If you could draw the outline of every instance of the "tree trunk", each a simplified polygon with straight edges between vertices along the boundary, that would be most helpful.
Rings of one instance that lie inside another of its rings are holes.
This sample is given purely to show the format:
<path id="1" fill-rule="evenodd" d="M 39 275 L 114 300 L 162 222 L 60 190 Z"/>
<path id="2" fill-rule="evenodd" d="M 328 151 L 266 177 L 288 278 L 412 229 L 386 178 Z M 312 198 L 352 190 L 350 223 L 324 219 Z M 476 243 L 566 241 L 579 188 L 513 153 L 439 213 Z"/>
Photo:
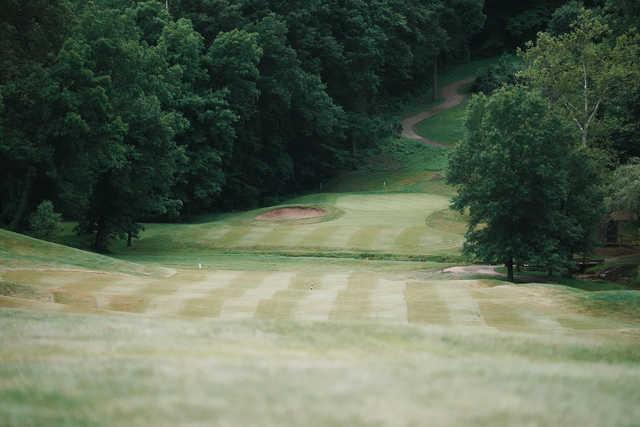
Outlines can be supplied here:
<path id="1" fill-rule="evenodd" d="M 106 223 L 102 215 L 98 220 L 96 229 L 94 242 L 93 249 L 98 252 L 106 252 L 106 244 L 107 236 Z"/>
<path id="2" fill-rule="evenodd" d="M 567 278 L 572 278 L 573 276 L 573 269 L 575 265 L 574 260 L 574 256 L 573 252 L 571 252 L 567 254 L 568 267 L 564 275 Z"/>
<path id="3" fill-rule="evenodd" d="M 513 259 L 512 257 L 508 259 L 506 263 L 507 271 L 507 278 L 510 282 L 514 282 L 514 264 Z"/>
<path id="4" fill-rule="evenodd" d="M 23 189 L 19 204 L 12 220 L 9 227 L 13 230 L 17 230 L 21 224 L 27 209 L 29 200 L 31 195 L 31 190 L 34 178 L 35 178 L 36 172 L 35 168 L 30 166 L 27 171 L 27 172 Z"/>
<path id="5" fill-rule="evenodd" d="M 133 232 L 129 231 L 127 233 L 127 247 L 132 247 L 132 233 Z"/>
<path id="6" fill-rule="evenodd" d="M 433 72 L 433 88 L 432 93 L 433 99 L 434 101 L 438 100 L 439 96 L 439 92 L 438 71 L 438 55 L 436 55 L 434 59 Z"/>

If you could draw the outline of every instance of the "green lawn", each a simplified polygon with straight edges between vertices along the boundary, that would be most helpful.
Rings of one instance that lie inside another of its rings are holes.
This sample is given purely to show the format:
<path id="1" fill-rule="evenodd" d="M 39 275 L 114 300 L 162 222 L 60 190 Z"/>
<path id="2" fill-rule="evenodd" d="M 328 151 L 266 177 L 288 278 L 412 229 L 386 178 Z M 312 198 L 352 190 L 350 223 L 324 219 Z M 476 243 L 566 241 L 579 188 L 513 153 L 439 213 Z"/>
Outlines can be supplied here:
<path id="1" fill-rule="evenodd" d="M 392 139 L 378 146 L 359 168 L 323 185 L 322 193 L 297 196 L 283 204 L 322 207 L 328 214 L 324 218 L 273 222 L 255 221 L 255 217 L 270 207 L 244 212 L 205 215 L 188 224 L 149 224 L 131 249 L 120 242 L 105 256 L 0 230 L 0 426 L 174 426 L 178 425 L 371 426 L 468 426 L 525 425 L 634 426 L 640 417 L 640 291 L 624 285 L 574 279 L 550 281 L 534 275 L 528 283 L 511 284 L 498 277 L 454 275 L 442 270 L 465 262 L 461 254 L 466 218 L 448 208 L 453 189 L 443 181 L 448 152 L 403 139 Z M 430 130 L 457 139 L 461 107 L 433 118 Z M 88 243 L 73 233 L 74 224 L 66 223 L 56 241 L 84 248 Z M 458 69 L 443 78 L 444 84 L 468 76 L 482 65 L 476 63 Z"/>
<path id="2" fill-rule="evenodd" d="M 528 425 L 633 426 L 639 418 L 640 346 L 625 338 L 609 342 L 559 334 L 545 336 L 451 328 L 334 322 L 309 324 L 284 321 L 223 322 L 212 320 L 162 320 L 116 315 L 101 316 L 14 310 L 1 310 L 0 321 L 4 344 L 0 349 L 1 402 L 0 425 L 55 425 L 128 426 L 222 425 L 335 426 L 412 425 L 465 426 Z"/>
<path id="3" fill-rule="evenodd" d="M 464 123 L 466 115 L 466 109 L 468 102 L 463 103 L 451 109 L 439 113 L 433 117 L 420 123 L 416 127 L 416 133 L 425 138 L 443 143 L 448 145 L 452 145 L 462 140 L 464 133 Z"/>

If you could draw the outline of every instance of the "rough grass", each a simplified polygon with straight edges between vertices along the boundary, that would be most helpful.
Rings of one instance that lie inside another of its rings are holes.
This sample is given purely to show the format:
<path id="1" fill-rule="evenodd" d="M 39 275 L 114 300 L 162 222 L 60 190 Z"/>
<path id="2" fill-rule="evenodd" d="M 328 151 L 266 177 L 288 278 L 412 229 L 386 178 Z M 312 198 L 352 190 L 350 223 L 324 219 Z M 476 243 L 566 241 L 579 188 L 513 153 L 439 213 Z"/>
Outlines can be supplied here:
<path id="1" fill-rule="evenodd" d="M 466 115 L 467 101 L 466 101 L 453 108 L 441 112 L 429 119 L 423 121 L 416 126 L 416 133 L 421 136 L 428 139 L 449 145 L 452 145 L 462 140 L 464 136 L 464 123 Z"/>
<path id="2" fill-rule="evenodd" d="M 547 337 L 445 328 L 352 323 L 232 322 L 142 319 L 123 316 L 101 316 L 5 310 L 0 312 L 0 327 L 4 338 L 1 350 L 0 425 L 88 425 L 103 426 L 243 425 L 316 426 L 421 425 L 426 420 L 439 426 L 546 425 L 632 426 L 639 417 L 640 352 L 638 345 L 627 341 L 605 344 L 570 336 Z"/>

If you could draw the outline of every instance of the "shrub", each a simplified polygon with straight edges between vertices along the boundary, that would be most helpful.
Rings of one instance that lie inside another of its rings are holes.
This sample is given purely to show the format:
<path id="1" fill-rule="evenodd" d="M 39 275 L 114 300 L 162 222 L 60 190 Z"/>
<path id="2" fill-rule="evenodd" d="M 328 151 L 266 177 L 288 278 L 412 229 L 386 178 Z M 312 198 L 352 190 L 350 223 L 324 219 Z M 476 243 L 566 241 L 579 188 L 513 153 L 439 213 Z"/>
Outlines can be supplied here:
<path id="1" fill-rule="evenodd" d="M 50 237 L 60 226 L 62 215 L 54 211 L 54 206 L 52 202 L 46 199 L 45 201 L 41 202 L 29 218 L 29 222 L 31 233 L 34 237 L 45 239 Z"/>
<path id="2" fill-rule="evenodd" d="M 521 66 L 519 62 L 515 61 L 512 57 L 506 56 L 502 56 L 496 64 L 488 68 L 481 74 L 477 77 L 472 86 L 472 92 L 479 92 L 488 95 L 503 86 L 517 83 L 516 82 L 516 73 L 520 70 Z"/>

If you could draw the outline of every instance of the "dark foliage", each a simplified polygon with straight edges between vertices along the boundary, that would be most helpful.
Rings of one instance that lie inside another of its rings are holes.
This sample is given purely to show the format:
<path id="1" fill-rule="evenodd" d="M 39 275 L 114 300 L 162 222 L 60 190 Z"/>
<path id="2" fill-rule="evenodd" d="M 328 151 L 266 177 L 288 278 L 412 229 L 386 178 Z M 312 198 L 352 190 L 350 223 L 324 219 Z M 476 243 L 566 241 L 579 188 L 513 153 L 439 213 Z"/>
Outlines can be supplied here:
<path id="1" fill-rule="evenodd" d="M 98 2 L 81 0 L 27 1 L 9 0 L 3 4 L 0 25 L 0 222 L 16 229 L 26 226 L 29 215 L 42 200 L 49 199 L 68 217 L 79 220 L 79 231 L 93 234 L 93 248 L 105 251 L 110 238 L 138 236 L 141 220 L 183 218 L 197 212 L 253 206 L 317 184 L 341 168 L 349 167 L 358 153 L 392 131 L 393 126 L 377 116 L 376 106 L 389 97 L 405 94 L 429 78 L 436 63 L 469 56 L 469 39 L 484 23 L 481 0 L 380 1 L 348 0 L 290 1 L 240 0 L 107 0 Z"/>

